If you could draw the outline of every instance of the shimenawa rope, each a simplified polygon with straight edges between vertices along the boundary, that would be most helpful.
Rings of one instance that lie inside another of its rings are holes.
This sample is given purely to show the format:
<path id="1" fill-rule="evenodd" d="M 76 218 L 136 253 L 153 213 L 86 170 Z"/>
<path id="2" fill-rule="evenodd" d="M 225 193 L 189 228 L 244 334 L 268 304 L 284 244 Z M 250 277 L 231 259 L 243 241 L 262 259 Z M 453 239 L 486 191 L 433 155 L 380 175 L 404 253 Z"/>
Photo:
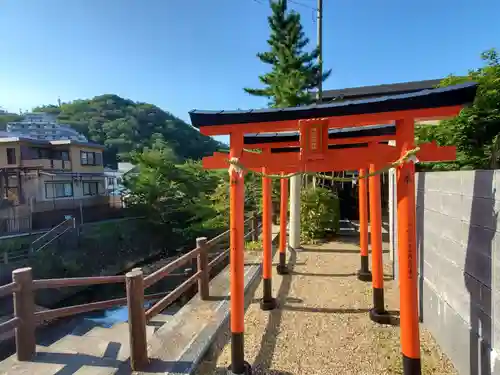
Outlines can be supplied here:
<path id="1" fill-rule="evenodd" d="M 337 177 L 332 177 L 313 172 L 309 172 L 301 171 L 283 175 L 275 174 L 270 174 L 250 170 L 240 163 L 238 158 L 234 157 L 229 158 L 228 163 L 230 164 L 228 170 L 229 174 L 231 175 L 233 171 L 242 176 L 244 171 L 255 174 L 261 177 L 266 177 L 272 179 L 288 179 L 294 176 L 303 175 L 314 175 L 324 179 L 339 182 L 356 182 L 361 178 L 366 178 L 382 174 L 401 165 L 402 164 L 411 162 L 418 163 L 418 159 L 415 154 L 421 149 L 418 146 L 413 149 L 408 151 L 400 158 L 381 169 L 364 175 L 360 177 L 345 178 Z M 256 151 L 244 149 L 243 152 L 261 153 Z"/>

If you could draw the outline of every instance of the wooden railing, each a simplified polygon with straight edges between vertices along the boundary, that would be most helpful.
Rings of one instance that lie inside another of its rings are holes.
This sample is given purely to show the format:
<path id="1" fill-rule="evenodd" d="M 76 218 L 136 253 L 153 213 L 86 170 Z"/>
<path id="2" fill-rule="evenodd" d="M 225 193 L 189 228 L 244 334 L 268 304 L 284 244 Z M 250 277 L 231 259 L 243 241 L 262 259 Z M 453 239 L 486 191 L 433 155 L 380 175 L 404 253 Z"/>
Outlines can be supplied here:
<path id="1" fill-rule="evenodd" d="M 204 237 L 196 239 L 196 248 L 183 255 L 156 271 L 145 277 L 141 269 L 136 268 L 124 275 L 32 280 L 32 268 L 23 268 L 14 270 L 12 274 L 12 283 L 0 287 L 0 298 L 13 294 L 14 310 L 14 317 L 0 324 L 0 334 L 15 330 L 16 354 L 19 361 L 30 361 L 36 353 L 35 330 L 37 326 L 52 320 L 73 315 L 120 306 L 127 305 L 131 355 L 130 362 L 133 370 L 137 370 L 147 365 L 148 361 L 146 335 L 146 323 L 170 305 L 196 284 L 201 300 L 209 299 L 209 289 L 210 271 L 227 257 L 229 248 L 222 252 L 209 262 L 209 250 L 224 239 L 228 235 L 229 230 L 208 241 Z M 126 288 L 126 297 L 84 304 L 41 311 L 35 311 L 35 291 L 42 289 L 55 289 L 64 287 L 87 286 L 103 284 L 124 284 Z M 172 291 L 168 293 L 145 294 L 145 290 L 168 276 L 176 269 L 196 260 L 196 269 L 190 277 Z M 251 225 L 244 238 L 251 237 L 255 241 L 258 237 L 257 216 L 254 214 L 244 222 Z M 157 300 L 154 305 L 145 310 L 145 300 Z"/>

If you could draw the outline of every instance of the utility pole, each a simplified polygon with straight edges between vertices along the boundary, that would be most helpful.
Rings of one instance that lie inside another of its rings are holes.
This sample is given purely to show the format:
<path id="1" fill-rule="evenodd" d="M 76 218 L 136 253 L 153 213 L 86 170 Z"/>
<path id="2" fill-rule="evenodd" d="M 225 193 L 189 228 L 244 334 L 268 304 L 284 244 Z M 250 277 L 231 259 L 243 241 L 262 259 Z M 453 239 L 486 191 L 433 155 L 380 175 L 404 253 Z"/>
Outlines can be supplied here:
<path id="1" fill-rule="evenodd" d="M 317 93 L 317 98 L 318 104 L 322 99 L 322 75 L 323 67 L 322 44 L 322 33 L 323 5 L 323 0 L 317 0 L 317 47 L 319 51 L 318 62 L 319 67 L 320 77 L 318 84 Z"/>
<path id="2" fill-rule="evenodd" d="M 323 70 L 322 47 L 322 30 L 323 8 L 323 0 L 317 0 L 317 47 L 319 51 L 318 60 L 319 72 L 320 78 L 318 82 L 317 93 L 316 99 L 318 104 L 322 102 L 322 74 Z M 312 181 L 312 185 L 315 190 L 316 187 L 316 176 L 313 176 Z"/>
<path id="3" fill-rule="evenodd" d="M 290 225 L 289 238 L 289 246 L 294 249 L 300 249 L 300 199 L 302 184 L 302 176 L 292 176 L 290 183 L 290 220 L 289 227 Z M 317 0 L 317 45 L 319 50 L 318 63 L 320 71 L 320 78 L 318 84 L 316 99 L 319 104 L 322 99 L 322 80 L 321 78 L 323 69 L 322 48 L 322 29 L 323 7 L 323 0 Z M 316 186 L 316 180 L 313 176 L 313 186 Z M 307 185 L 307 177 L 306 175 L 304 183 Z"/>

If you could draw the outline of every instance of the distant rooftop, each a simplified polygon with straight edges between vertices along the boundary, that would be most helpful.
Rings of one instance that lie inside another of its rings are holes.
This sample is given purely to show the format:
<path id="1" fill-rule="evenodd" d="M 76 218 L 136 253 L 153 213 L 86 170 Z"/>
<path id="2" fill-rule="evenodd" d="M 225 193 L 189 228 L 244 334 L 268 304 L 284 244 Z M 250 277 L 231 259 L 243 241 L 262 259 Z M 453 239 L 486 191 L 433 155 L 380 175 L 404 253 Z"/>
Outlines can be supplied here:
<path id="1" fill-rule="evenodd" d="M 71 140 L 52 140 L 47 142 L 51 143 L 49 144 L 56 145 L 63 145 L 67 144 L 80 145 L 90 147 L 100 148 L 104 149 L 106 147 L 105 146 L 92 142 L 86 142 Z"/>
<path id="2" fill-rule="evenodd" d="M 88 147 L 99 148 L 104 149 L 104 146 L 96 143 L 90 142 L 83 142 L 72 140 L 44 140 L 25 137 L 19 136 L 12 136 L 12 133 L 6 133 L 11 136 L 1 136 L 7 132 L 0 132 L 0 143 L 26 142 L 28 143 L 46 145 L 55 145 L 53 146 L 62 145 L 79 145 Z"/>
<path id="3" fill-rule="evenodd" d="M 321 103 L 325 103 L 337 100 L 343 100 L 360 99 L 387 95 L 406 94 L 436 87 L 441 81 L 441 79 L 434 79 L 430 80 L 425 80 L 399 83 L 375 85 L 358 87 L 328 90 L 323 91 L 323 97 Z M 314 91 L 313 95 L 317 95 Z"/>

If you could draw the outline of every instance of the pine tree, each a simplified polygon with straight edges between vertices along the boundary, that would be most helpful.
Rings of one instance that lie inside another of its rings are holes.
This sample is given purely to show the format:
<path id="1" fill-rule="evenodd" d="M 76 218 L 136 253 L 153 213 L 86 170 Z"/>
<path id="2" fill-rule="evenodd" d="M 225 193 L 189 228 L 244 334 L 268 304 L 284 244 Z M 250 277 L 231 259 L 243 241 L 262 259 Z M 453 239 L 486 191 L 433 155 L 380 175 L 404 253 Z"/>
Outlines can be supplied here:
<path id="1" fill-rule="evenodd" d="M 275 107 L 297 106 L 311 103 L 313 99 L 308 91 L 318 86 L 320 79 L 324 81 L 330 75 L 331 69 L 321 74 L 317 59 L 319 55 L 319 49 L 315 48 L 312 52 L 308 53 L 303 50 L 308 44 L 309 40 L 305 35 L 300 19 L 300 14 L 293 11 L 287 12 L 287 0 L 270 0 L 272 15 L 268 17 L 271 34 L 267 41 L 271 50 L 267 52 L 258 53 L 257 57 L 263 62 L 273 66 L 272 72 L 259 76 L 260 81 L 266 86 L 262 89 L 243 88 L 246 92 L 252 95 L 268 97 L 270 100 L 269 105 Z"/>

